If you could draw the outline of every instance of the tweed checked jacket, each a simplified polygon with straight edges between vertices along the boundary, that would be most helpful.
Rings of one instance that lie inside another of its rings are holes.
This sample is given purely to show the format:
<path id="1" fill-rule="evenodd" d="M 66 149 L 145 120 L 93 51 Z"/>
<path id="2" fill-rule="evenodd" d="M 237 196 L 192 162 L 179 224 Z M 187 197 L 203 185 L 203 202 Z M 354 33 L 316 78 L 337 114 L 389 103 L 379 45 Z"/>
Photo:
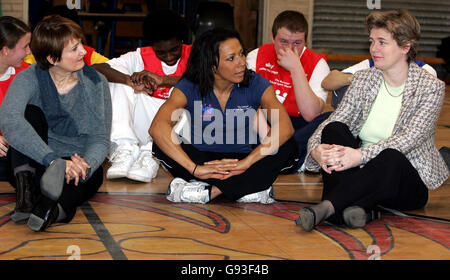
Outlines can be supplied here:
<path id="1" fill-rule="evenodd" d="M 445 84 L 412 62 L 409 66 L 407 79 L 403 93 L 401 109 L 392 134 L 388 139 L 382 140 L 375 144 L 360 148 L 362 155 L 362 166 L 374 158 L 382 151 L 388 148 L 395 149 L 403 153 L 417 171 L 425 185 L 430 189 L 438 188 L 449 176 L 448 168 L 436 147 L 434 141 L 436 126 L 445 94 Z M 336 111 L 331 114 L 329 118 L 320 125 L 308 141 L 307 155 L 305 163 L 307 170 L 316 171 L 321 168 L 312 157 L 310 152 L 321 143 L 321 132 L 328 123 L 338 121 L 346 124 L 354 136 L 358 136 L 369 114 L 383 80 L 382 71 L 372 66 L 372 68 L 355 72 L 353 80 Z"/>

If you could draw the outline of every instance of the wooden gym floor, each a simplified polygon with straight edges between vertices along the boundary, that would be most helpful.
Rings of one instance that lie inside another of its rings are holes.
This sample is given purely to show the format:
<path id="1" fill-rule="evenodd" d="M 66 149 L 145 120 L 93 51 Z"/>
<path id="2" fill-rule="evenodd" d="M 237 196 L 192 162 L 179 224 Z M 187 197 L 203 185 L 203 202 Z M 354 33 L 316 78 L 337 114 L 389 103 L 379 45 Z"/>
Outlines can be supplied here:
<path id="1" fill-rule="evenodd" d="M 0 259 L 16 260 L 57 259 L 91 259 L 114 260 L 132 259 L 161 260 L 276 260 L 329 259 L 333 260 L 350 259 L 364 260 L 378 258 L 383 260 L 414 259 L 450 259 L 450 179 L 438 189 L 430 192 L 429 201 L 425 208 L 409 212 L 402 216 L 387 213 L 362 229 L 351 229 L 325 224 L 308 233 L 294 225 L 298 210 L 310 204 L 320 202 L 322 185 L 320 175 L 298 174 L 279 176 L 274 186 L 277 202 L 271 205 L 241 204 L 219 198 L 206 205 L 174 203 L 167 201 L 164 194 L 171 179 L 170 175 L 160 168 L 158 175 L 151 183 L 137 183 L 124 179 L 111 181 L 106 180 L 97 195 L 80 207 L 73 221 L 68 224 L 57 224 L 49 228 L 47 232 L 35 233 L 23 224 L 16 224 L 10 220 L 9 214 L 15 207 L 15 197 L 12 187 L 8 183 L 0 182 Z M 445 101 L 437 127 L 436 141 L 437 147 L 450 146 L 450 86 L 447 86 Z"/>

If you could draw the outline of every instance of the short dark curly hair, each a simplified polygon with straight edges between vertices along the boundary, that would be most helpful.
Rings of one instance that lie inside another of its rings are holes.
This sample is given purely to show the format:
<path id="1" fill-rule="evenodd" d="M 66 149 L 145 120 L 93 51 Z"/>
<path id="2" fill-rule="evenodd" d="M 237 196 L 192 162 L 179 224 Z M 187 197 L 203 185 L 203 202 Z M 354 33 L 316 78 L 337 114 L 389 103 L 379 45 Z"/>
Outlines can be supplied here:
<path id="1" fill-rule="evenodd" d="M 184 19 L 178 14 L 170 10 L 158 10 L 148 14 L 143 23 L 143 27 L 144 45 L 152 46 L 155 42 L 164 41 L 168 41 L 174 38 L 180 41 L 187 42 L 189 35 L 189 29 Z"/>

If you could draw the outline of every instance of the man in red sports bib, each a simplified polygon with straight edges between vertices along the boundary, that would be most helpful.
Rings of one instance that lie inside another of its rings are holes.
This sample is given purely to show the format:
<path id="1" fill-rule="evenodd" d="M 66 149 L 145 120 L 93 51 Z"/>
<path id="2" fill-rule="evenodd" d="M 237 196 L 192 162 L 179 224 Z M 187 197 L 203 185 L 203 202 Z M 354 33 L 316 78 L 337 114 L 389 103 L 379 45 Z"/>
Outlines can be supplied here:
<path id="1" fill-rule="evenodd" d="M 320 123 L 328 117 L 330 113 L 321 114 L 326 102 L 328 92 L 322 88 L 321 83 L 330 71 L 325 55 L 317 53 L 305 47 L 308 30 L 308 24 L 302 13 L 295 11 L 283 11 L 275 18 L 272 28 L 272 44 L 265 44 L 249 53 L 247 57 L 247 67 L 260 74 L 265 78 L 270 81 L 275 90 L 276 97 L 283 104 L 291 118 L 294 128 L 296 132 L 294 136 L 299 145 L 299 170 L 303 171 L 303 163 L 305 158 L 307 141 Z"/>
<path id="2" fill-rule="evenodd" d="M 149 182 L 156 176 L 159 165 L 151 156 L 152 142 L 148 130 L 154 117 L 162 104 L 169 98 L 172 88 L 179 80 L 186 68 L 191 48 L 191 45 L 182 44 L 187 37 L 189 31 L 180 16 L 170 11 L 158 11 L 149 15 L 144 22 L 144 42 L 146 46 L 112 59 L 105 63 L 94 65 L 98 71 L 105 75 L 109 82 L 112 100 L 112 122 L 111 135 L 112 149 L 110 159 L 112 166 L 107 170 L 106 178 L 111 179 L 126 177 L 133 180 L 144 182 Z"/>

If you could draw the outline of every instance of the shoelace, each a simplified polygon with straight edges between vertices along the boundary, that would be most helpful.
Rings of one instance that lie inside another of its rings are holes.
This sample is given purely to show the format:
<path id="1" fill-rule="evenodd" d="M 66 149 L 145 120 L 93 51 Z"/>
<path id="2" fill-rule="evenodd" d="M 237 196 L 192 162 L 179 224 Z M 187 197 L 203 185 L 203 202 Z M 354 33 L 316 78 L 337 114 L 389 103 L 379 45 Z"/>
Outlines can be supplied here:
<path id="1" fill-rule="evenodd" d="M 113 162 L 122 162 L 127 161 L 131 156 L 132 158 L 132 151 L 127 149 L 117 149 L 112 155 L 110 161 Z"/>
<path id="2" fill-rule="evenodd" d="M 152 158 L 152 156 L 151 152 L 146 151 L 142 151 L 140 155 L 135 164 L 139 164 L 139 166 L 144 167 L 148 167 L 157 165 L 156 161 Z"/>

